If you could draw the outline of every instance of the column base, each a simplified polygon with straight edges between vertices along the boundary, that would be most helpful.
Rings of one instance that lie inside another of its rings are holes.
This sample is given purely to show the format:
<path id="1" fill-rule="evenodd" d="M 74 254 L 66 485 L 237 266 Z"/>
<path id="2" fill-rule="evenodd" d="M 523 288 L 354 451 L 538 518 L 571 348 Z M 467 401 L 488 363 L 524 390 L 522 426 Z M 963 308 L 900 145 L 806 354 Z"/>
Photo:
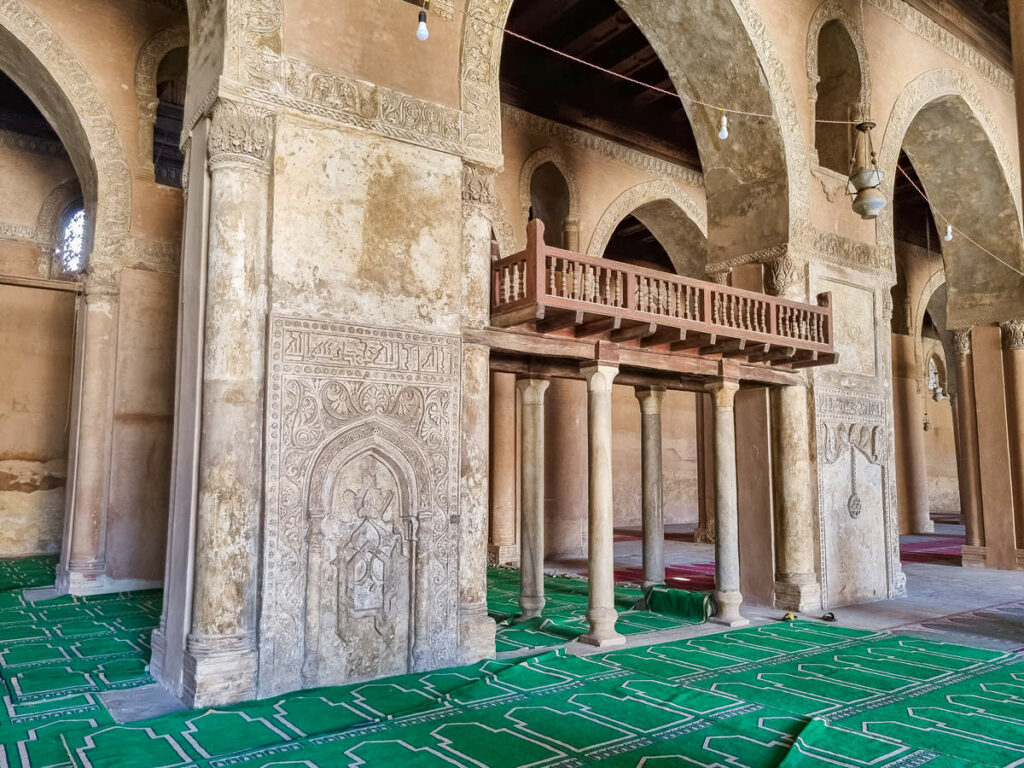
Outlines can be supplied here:
<path id="1" fill-rule="evenodd" d="M 256 698 L 257 654 L 253 647 L 254 636 L 246 634 L 233 635 L 189 635 L 184 662 L 182 700 L 190 708 L 222 705 Z"/>
<path id="2" fill-rule="evenodd" d="M 519 606 L 521 610 L 522 614 L 514 619 L 513 623 L 521 623 L 541 616 L 546 600 L 543 596 L 529 596 L 521 595 L 519 601 Z"/>
<path id="3" fill-rule="evenodd" d="M 987 563 L 987 555 L 985 546 L 979 546 L 963 545 L 961 549 L 962 555 L 962 563 L 963 567 L 985 568 Z"/>
<path id="4" fill-rule="evenodd" d="M 590 624 L 590 630 L 578 638 L 578 642 L 599 647 L 610 647 L 624 645 L 626 641 L 625 637 L 614 630 L 618 614 L 614 608 L 596 608 L 587 610 L 587 618 Z"/>
<path id="5" fill-rule="evenodd" d="M 711 618 L 712 622 L 732 627 L 737 627 L 749 625 L 749 620 L 742 616 L 738 610 L 742 602 L 742 595 L 738 592 L 721 592 L 715 591 L 714 596 L 718 609 L 715 615 Z"/>
<path id="6" fill-rule="evenodd" d="M 488 560 L 491 565 L 518 567 L 519 564 L 520 552 L 518 545 L 489 545 Z"/>
<path id="7" fill-rule="evenodd" d="M 495 635 L 496 629 L 494 620 L 487 615 L 485 604 L 476 603 L 460 605 L 459 648 L 459 664 L 472 664 L 486 658 L 493 658 L 495 654 Z"/>
<path id="8" fill-rule="evenodd" d="M 806 576 L 776 581 L 774 586 L 775 596 L 774 603 L 776 607 L 790 611 L 804 612 L 820 609 L 822 604 L 821 599 L 820 586 L 814 576 Z"/>
<path id="9" fill-rule="evenodd" d="M 934 522 L 930 519 L 926 522 L 919 525 L 915 524 L 911 524 L 911 534 L 914 535 L 934 534 L 935 530 Z"/>

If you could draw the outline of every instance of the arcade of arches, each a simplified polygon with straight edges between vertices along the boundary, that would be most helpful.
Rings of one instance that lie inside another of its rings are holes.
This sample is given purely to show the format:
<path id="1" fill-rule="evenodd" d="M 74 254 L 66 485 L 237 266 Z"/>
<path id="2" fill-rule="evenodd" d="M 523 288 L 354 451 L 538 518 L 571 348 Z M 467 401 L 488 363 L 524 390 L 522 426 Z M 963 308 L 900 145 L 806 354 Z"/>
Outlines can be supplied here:
<path id="1" fill-rule="evenodd" d="M 137 683 L 115 685 L 77 656 L 67 669 L 86 676 L 107 709 L 91 726 L 124 720 L 99 692 L 135 686 L 199 708 L 515 656 L 571 641 L 571 654 L 757 627 L 782 614 L 868 616 L 867 631 L 921 621 L 911 603 L 940 582 L 973 610 L 1015 601 L 1016 647 L 1024 644 L 1024 269 L 1020 160 L 1024 122 L 1024 10 L 997 0 L 791 0 L 782 14 L 774 0 L 434 0 L 427 4 L 428 40 L 415 40 L 417 0 L 93 0 L 0 0 L 0 599 L 0 610 L 41 611 L 49 598 L 100 617 L 96 595 L 120 594 L 152 622 L 131 638 L 145 667 Z M 876 220 L 860 219 L 846 190 L 860 122 L 868 120 L 886 206 Z M 0 618 L 0 672 L 12 735 L 20 699 L 50 701 L 16 661 Z M 42 765 L 14 735 L 0 737 L 0 765 Z M 687 620 L 657 611 L 658 598 L 703 606 Z M 181 746 L 181 760 L 228 754 Z M 65 738 L 70 761 L 92 763 Z"/>

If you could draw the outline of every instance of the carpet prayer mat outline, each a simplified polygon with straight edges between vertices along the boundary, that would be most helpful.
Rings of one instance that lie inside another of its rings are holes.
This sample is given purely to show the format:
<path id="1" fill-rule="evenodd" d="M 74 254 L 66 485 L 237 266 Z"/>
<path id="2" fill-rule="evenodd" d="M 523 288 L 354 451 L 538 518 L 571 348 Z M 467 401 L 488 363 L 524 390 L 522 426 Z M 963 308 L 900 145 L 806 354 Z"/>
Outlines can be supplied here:
<path id="1" fill-rule="evenodd" d="M 55 582 L 56 569 L 59 558 L 55 555 L 46 555 L 21 558 L 0 559 L 0 593 L 23 590 L 29 588 L 52 586 Z"/>
<path id="2" fill-rule="evenodd" d="M 60 738 L 73 765 L 83 768 L 130 767 L 165 768 L 411 766 L 540 768 L 595 765 L 628 768 L 663 766 L 836 766 L 888 768 L 899 766 L 1008 766 L 1024 759 L 1024 662 L 1016 655 L 799 620 L 587 656 L 569 656 L 563 649 L 514 661 L 488 660 L 475 665 L 338 687 L 299 691 L 263 701 L 183 713 L 122 725 L 102 723 L 65 730 Z"/>
<path id="3" fill-rule="evenodd" d="M 589 629 L 586 613 L 588 598 L 588 582 L 581 578 L 545 576 L 545 605 L 542 617 L 519 623 L 512 622 L 519 613 L 519 571 L 513 568 L 488 568 L 488 613 L 497 622 L 496 647 L 497 653 L 561 646 L 577 638 Z M 665 590 L 678 596 L 673 601 L 662 596 L 661 605 L 667 606 L 666 611 L 636 610 L 635 605 L 645 596 L 639 588 L 615 586 L 615 605 L 619 613 L 615 629 L 625 636 L 695 625 L 706 620 L 707 598 L 678 590 Z"/>
<path id="4" fill-rule="evenodd" d="M 3 696 L 0 711 L 0 768 L 26 768 L 66 766 L 71 764 L 59 735 L 66 731 L 115 724 L 97 694 L 154 683 L 148 672 L 151 633 L 159 621 L 162 597 L 159 590 L 80 597 L 66 596 L 30 603 L 21 591 L 0 592 L 0 686 Z"/>

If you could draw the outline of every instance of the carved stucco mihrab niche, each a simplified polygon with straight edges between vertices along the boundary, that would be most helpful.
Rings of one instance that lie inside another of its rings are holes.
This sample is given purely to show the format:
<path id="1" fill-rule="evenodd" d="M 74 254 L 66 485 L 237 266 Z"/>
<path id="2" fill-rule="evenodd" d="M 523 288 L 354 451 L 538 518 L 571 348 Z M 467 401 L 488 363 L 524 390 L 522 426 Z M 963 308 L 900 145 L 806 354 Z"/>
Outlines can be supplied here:
<path id="1" fill-rule="evenodd" d="M 456 662 L 458 627 L 458 524 L 460 340 L 456 337 L 391 330 L 276 316 L 271 319 L 267 433 L 267 488 L 263 570 L 264 595 L 260 623 L 260 696 L 272 695 L 293 688 L 300 678 L 304 687 L 333 684 L 443 666 Z"/>
<path id="2" fill-rule="evenodd" d="M 818 493 L 822 596 L 825 605 L 840 605 L 874 598 L 895 597 L 906 588 L 898 557 L 898 534 L 887 426 L 887 407 L 884 395 L 833 387 L 816 387 L 814 391 L 818 439 Z"/>

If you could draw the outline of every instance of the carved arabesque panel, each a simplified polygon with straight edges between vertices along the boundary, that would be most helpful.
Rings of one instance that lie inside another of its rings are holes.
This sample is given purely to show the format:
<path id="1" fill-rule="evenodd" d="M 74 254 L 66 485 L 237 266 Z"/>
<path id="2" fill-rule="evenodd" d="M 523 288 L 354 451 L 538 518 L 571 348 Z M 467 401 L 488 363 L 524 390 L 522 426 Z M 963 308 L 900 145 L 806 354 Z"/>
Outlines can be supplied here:
<path id="1" fill-rule="evenodd" d="M 300 677 L 304 686 L 332 684 L 445 665 L 456 661 L 458 633 L 458 424 L 461 351 L 458 337 L 356 326 L 281 316 L 271 317 L 267 418 L 267 479 L 260 630 L 260 696 L 271 695 L 293 688 Z"/>

